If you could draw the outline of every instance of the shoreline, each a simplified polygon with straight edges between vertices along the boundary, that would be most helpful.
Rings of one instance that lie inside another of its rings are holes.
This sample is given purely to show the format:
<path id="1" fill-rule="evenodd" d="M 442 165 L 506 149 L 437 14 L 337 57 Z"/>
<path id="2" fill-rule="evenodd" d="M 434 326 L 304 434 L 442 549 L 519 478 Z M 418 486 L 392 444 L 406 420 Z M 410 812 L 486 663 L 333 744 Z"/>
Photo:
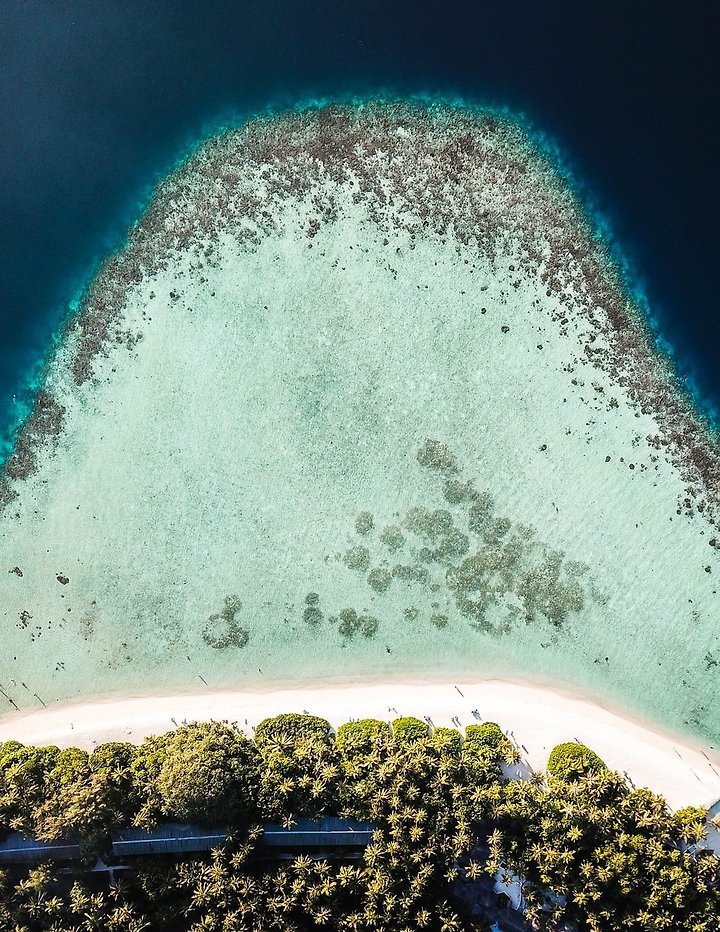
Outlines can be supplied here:
<path id="1" fill-rule="evenodd" d="M 91 750 L 95 744 L 115 740 L 137 743 L 149 735 L 169 731 L 186 721 L 223 720 L 234 722 L 248 734 L 264 718 L 287 712 L 308 712 L 326 718 L 335 728 L 352 718 L 372 717 L 387 720 L 406 715 L 429 718 L 434 726 L 456 727 L 451 718 L 458 717 L 461 727 L 487 720 L 495 721 L 518 745 L 525 768 L 511 768 L 511 775 L 527 774 L 527 768 L 544 771 L 551 748 L 560 742 L 578 740 L 596 751 L 610 768 L 625 774 L 637 787 L 646 787 L 665 797 L 672 810 L 691 804 L 709 808 L 720 799 L 720 754 L 641 721 L 627 713 L 619 713 L 567 689 L 507 680 L 458 681 L 450 682 L 385 681 L 277 688 L 273 687 L 153 696 L 149 695 L 85 701 L 37 711 L 0 716 L 0 741 L 15 739 L 27 744 L 75 746 Z"/>
<path id="2" fill-rule="evenodd" d="M 3 580 L 8 637 L 0 678 L 17 690 L 7 701 L 54 705 L 59 696 L 124 693 L 129 678 L 171 695 L 194 672 L 193 684 L 237 688 L 237 677 L 260 666 L 276 680 L 295 669 L 313 683 L 329 669 L 346 681 L 360 669 L 387 681 L 382 639 L 413 681 L 432 662 L 436 677 L 474 679 L 523 671 L 590 685 L 625 705 L 714 744 L 720 733 L 713 675 L 716 540 L 702 489 L 698 498 L 682 479 L 652 404 L 639 406 L 635 375 L 649 392 L 660 385 L 647 329 L 633 326 L 635 307 L 616 267 L 588 231 L 588 219 L 555 159 L 538 152 L 522 126 L 480 111 L 397 103 L 270 115 L 207 141 L 159 185 L 123 249 L 104 264 L 58 349 L 47 396 L 32 424 L 59 448 L 35 463 L 32 443 L 14 466 L 42 468 L 2 519 L 8 561 Z M 454 453 L 450 465 L 417 459 L 423 438 Z M 376 530 L 358 530 L 356 516 L 372 508 Z M 368 139 L 383 158 L 364 159 L 357 142 Z M 189 359 L 199 404 L 188 403 Z M 446 192 L 447 167 L 458 177 L 458 189 Z M 269 197 L 255 203 L 261 179 Z M 200 305 L 205 338 L 197 340 Z M 166 505 L 158 523 L 157 494 Z"/>

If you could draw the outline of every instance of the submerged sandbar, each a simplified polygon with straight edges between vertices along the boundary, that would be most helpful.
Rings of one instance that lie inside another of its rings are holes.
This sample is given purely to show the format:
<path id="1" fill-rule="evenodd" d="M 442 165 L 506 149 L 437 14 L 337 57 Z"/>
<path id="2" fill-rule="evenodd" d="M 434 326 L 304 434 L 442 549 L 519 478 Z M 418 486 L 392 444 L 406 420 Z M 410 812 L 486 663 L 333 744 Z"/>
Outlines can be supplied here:
<path id="1" fill-rule="evenodd" d="M 80 696 L 136 690 L 249 686 L 265 676 L 299 682 L 367 674 L 438 673 L 476 677 L 521 672 L 570 683 L 630 705 L 666 724 L 719 740 L 720 712 L 713 706 L 720 655 L 717 609 L 719 462 L 717 444 L 692 409 L 570 182 L 521 122 L 494 113 L 449 106 L 365 102 L 255 120 L 210 140 L 162 184 L 120 252 L 99 271 L 50 363 L 38 404 L 6 465 L 0 543 L 6 570 L 0 576 L 5 645 L 0 674 L 9 710 Z"/>

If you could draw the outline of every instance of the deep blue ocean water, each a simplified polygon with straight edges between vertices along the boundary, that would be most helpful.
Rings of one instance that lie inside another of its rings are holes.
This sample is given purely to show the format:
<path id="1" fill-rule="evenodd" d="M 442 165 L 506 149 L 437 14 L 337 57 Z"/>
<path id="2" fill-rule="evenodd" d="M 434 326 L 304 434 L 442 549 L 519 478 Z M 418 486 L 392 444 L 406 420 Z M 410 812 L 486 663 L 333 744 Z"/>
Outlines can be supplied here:
<path id="1" fill-rule="evenodd" d="M 29 398 L 27 390 L 67 309 L 102 257 L 118 246 L 153 185 L 192 143 L 229 118 L 327 96 L 377 93 L 458 95 L 473 102 L 506 105 L 524 113 L 560 147 L 622 249 L 681 370 L 709 412 L 720 408 L 720 312 L 717 283 L 719 135 L 714 124 L 718 88 L 716 3 L 568 2 L 352 0 L 152 0 L 1 0 L 0 15 L 0 433 L 15 424 Z"/>

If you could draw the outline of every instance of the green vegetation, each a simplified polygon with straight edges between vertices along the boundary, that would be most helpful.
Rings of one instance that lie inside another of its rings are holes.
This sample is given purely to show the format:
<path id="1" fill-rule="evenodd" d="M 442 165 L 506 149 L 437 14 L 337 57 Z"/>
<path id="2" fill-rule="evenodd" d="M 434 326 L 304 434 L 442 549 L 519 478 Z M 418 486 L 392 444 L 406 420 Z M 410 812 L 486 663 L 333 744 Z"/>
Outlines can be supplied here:
<path id="1" fill-rule="evenodd" d="M 441 727 L 433 728 L 432 737 L 433 743 L 446 753 L 456 756 L 460 754 L 463 742 L 460 732 L 455 729 Z"/>
<path id="2" fill-rule="evenodd" d="M 580 744 L 569 742 L 555 746 L 548 759 L 548 773 L 553 776 L 559 777 L 564 780 L 569 781 L 590 773 L 598 773 L 606 769 L 604 762 L 590 749 Z"/>
<path id="3" fill-rule="evenodd" d="M 510 764 L 516 763 L 519 759 L 518 750 L 506 736 L 497 724 L 492 722 L 486 722 L 482 724 L 467 726 L 465 737 L 465 748 L 469 752 L 497 763 L 504 762 Z"/>
<path id="4" fill-rule="evenodd" d="M 702 836 L 705 812 L 692 806 L 671 814 L 663 799 L 646 790 L 633 790 L 590 751 L 578 745 L 561 745 L 552 752 L 549 780 L 523 781 L 505 778 L 502 764 L 517 759 L 517 750 L 495 723 L 468 726 L 464 740 L 455 729 L 429 727 L 419 719 L 365 720 L 344 724 L 335 735 L 322 717 L 292 714 L 264 720 L 251 741 L 227 723 L 192 724 L 140 744 L 108 743 L 87 754 L 76 749 L 30 748 L 13 741 L 0 745 L 0 836 L 14 828 L 47 840 L 79 838 L 93 857 L 106 851 L 111 833 L 124 826 L 187 820 L 229 829 L 228 841 L 210 855 L 137 859 L 111 882 L 105 874 L 63 872 L 50 865 L 0 869 L 0 929 L 15 932 L 211 932 L 417 932 L 487 932 L 489 922 L 469 909 L 497 871 L 522 877 L 528 919 L 539 929 L 585 932 L 651 932 L 657 930 L 717 932 L 720 918 L 720 861 L 711 852 L 686 850 Z M 289 827 L 299 817 L 325 814 L 370 820 L 375 826 L 371 842 L 358 859 L 300 856 L 282 861 L 259 853 L 264 823 L 279 821 Z"/>
<path id="5" fill-rule="evenodd" d="M 186 725 L 159 739 L 151 739 L 145 743 L 147 751 L 142 764 L 138 760 L 134 773 L 142 773 L 146 799 L 142 814 L 135 819 L 143 824 L 153 824 L 163 818 L 209 825 L 243 824 L 256 814 L 260 757 L 255 745 L 246 738 L 218 723 Z M 155 742 L 157 751 L 151 747 Z"/>
<path id="6" fill-rule="evenodd" d="M 689 845 L 694 844 L 702 840 L 705 834 L 705 823 L 707 819 L 707 811 L 698 807 L 693 806 L 689 806 L 675 812 L 675 816 L 678 827 L 678 835 L 683 842 Z"/>
<path id="7" fill-rule="evenodd" d="M 261 749 L 274 742 L 285 740 L 296 743 L 305 740 L 315 739 L 329 743 L 331 739 L 332 728 L 326 720 L 320 717 L 303 714 L 290 713 L 263 720 L 259 723 L 255 731 L 255 743 Z"/>
<path id="8" fill-rule="evenodd" d="M 360 721 L 343 724 L 338 728 L 335 741 L 340 752 L 346 757 L 352 757 L 356 755 L 366 755 L 370 753 L 377 742 L 390 734 L 390 729 L 387 723 L 372 719 L 365 719 Z"/>
<path id="9" fill-rule="evenodd" d="M 399 744 L 406 744 L 420 740 L 428 737 L 429 731 L 429 727 L 425 722 L 413 717 L 396 718 L 392 724 L 392 732 L 395 739 Z"/>

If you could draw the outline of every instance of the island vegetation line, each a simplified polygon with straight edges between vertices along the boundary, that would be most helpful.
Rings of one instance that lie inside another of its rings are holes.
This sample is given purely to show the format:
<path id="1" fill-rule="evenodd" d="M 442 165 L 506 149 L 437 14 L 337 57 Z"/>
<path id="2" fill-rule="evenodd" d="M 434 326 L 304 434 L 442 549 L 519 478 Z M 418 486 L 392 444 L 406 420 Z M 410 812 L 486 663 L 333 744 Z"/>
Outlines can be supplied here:
<path id="1" fill-rule="evenodd" d="M 91 864 L 108 851 L 113 833 L 129 825 L 150 829 L 171 821 L 226 828 L 227 839 L 208 855 L 138 858 L 118 879 L 99 872 L 66 872 L 51 865 L 5 867 L 0 873 L 0 928 L 36 930 L 249 930 L 385 930 L 389 932 L 488 930 L 491 915 L 483 905 L 488 876 L 520 885 L 525 927 L 552 930 L 690 929 L 713 932 L 720 916 L 720 859 L 701 846 L 706 811 L 690 806 L 671 814 L 663 798 L 645 789 L 634 789 L 588 748 L 570 742 L 553 749 L 545 771 L 528 780 L 512 779 L 507 768 L 518 760 L 518 749 L 494 722 L 469 725 L 464 734 L 407 716 L 388 723 L 373 719 L 348 722 L 334 731 L 323 717 L 292 713 L 261 721 L 252 739 L 227 722 L 192 723 L 136 744 L 109 741 L 88 753 L 77 748 L 27 747 L 14 740 L 0 744 L 0 828 L 43 840 L 78 839 Z M 330 816 L 368 821 L 375 829 L 358 859 L 303 853 L 281 860 L 262 856 L 263 825 L 270 821 L 290 828 L 297 820 Z"/>

